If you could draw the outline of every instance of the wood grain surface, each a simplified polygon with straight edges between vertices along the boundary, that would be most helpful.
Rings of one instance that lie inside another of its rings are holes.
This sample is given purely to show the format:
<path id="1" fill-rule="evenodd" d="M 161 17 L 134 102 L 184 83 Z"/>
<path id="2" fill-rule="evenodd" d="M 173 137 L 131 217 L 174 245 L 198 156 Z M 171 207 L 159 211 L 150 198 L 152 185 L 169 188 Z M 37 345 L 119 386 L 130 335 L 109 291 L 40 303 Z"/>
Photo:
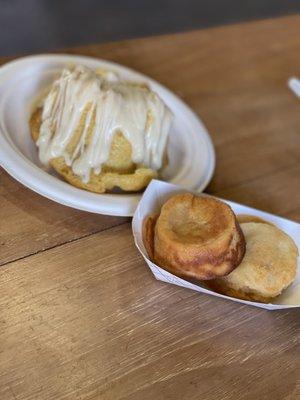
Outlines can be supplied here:
<path id="1" fill-rule="evenodd" d="M 300 398 L 300 323 L 298 310 L 270 312 L 203 295 L 154 280 L 134 245 L 128 219 L 99 216 L 70 209 L 45 199 L 23 187 L 1 170 L 0 175 L 0 358 L 0 400 L 30 400 L 163 399 L 290 400 Z M 207 192 L 300 221 L 300 102 L 288 91 L 286 83 L 289 76 L 300 75 L 300 16 L 288 17 L 178 34 L 69 49 L 70 53 L 82 54 L 109 59 L 134 68 L 160 81 L 178 94 L 201 116 L 213 139 L 217 155 L 217 165 L 214 177 Z"/>

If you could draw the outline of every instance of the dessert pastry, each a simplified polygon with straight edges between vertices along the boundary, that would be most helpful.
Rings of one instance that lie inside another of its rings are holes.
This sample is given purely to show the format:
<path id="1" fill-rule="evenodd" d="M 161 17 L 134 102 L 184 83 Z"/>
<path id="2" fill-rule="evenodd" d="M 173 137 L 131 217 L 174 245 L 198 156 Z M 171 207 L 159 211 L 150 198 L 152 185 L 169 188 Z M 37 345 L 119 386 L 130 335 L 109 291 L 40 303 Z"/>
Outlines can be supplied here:
<path id="1" fill-rule="evenodd" d="M 269 224 L 264 222 L 251 222 L 241 223 L 241 227 L 246 240 L 246 252 L 243 260 L 239 266 L 232 272 L 228 275 L 208 282 L 209 287 L 221 293 L 242 299 L 263 302 L 269 302 L 291 284 L 295 278 L 297 265 L 298 250 L 294 242 L 289 236 L 273 225 Z"/>
<path id="2" fill-rule="evenodd" d="M 244 214 L 240 214 L 236 216 L 238 221 L 240 224 L 242 223 L 257 222 L 269 224 L 273 226 L 274 226 L 272 223 L 261 218 L 253 215 Z"/>
<path id="3" fill-rule="evenodd" d="M 159 214 L 150 214 L 143 222 L 142 232 L 143 240 L 144 244 L 148 255 L 150 259 L 154 261 L 154 242 L 155 228 L 156 222 L 159 216 Z"/>
<path id="4" fill-rule="evenodd" d="M 297 247 L 292 239 L 273 224 L 253 215 L 239 215 L 235 218 L 233 212 L 225 203 L 207 196 L 197 196 L 187 193 L 173 196 L 162 206 L 160 213 L 149 215 L 143 222 L 143 239 L 149 258 L 158 265 L 180 277 L 205 281 L 208 287 L 223 294 L 242 299 L 261 302 L 269 302 L 276 297 L 294 281 L 296 275 L 298 252 Z"/>
<path id="5" fill-rule="evenodd" d="M 158 265 L 179 276 L 204 280 L 226 275 L 239 265 L 245 252 L 245 242 L 244 238 L 234 214 L 229 206 L 223 202 L 207 196 L 198 196 L 188 193 L 174 195 L 162 206 L 159 216 L 151 216 L 145 220 L 143 229 L 145 246 L 149 255 Z"/>
<path id="6" fill-rule="evenodd" d="M 35 109 L 30 119 L 31 136 L 38 146 L 40 160 L 45 165 L 50 165 L 71 184 L 80 188 L 99 193 L 103 193 L 117 187 L 125 191 L 137 191 L 147 186 L 151 179 L 157 176 L 160 169 L 166 161 L 166 144 L 172 116 L 170 111 L 160 98 L 145 85 L 118 80 L 115 75 L 94 72 L 86 67 L 79 66 L 72 69 L 65 69 L 58 80 L 54 82 L 49 93 L 43 101 L 42 106 Z"/>

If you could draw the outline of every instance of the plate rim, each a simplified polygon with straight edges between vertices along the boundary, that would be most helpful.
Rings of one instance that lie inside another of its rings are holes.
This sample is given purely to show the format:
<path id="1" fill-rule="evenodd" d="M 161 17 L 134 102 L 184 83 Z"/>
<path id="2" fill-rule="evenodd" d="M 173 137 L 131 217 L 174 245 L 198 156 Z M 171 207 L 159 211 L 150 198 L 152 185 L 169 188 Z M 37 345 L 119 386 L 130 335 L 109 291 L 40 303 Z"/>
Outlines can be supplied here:
<path id="1" fill-rule="evenodd" d="M 5 171 L 24 186 L 45 197 L 60 204 L 77 209 L 98 214 L 116 216 L 132 217 L 142 195 L 142 193 L 132 194 L 99 194 L 88 192 L 82 189 L 76 188 L 69 184 L 56 178 L 36 165 L 19 151 L 10 141 L 3 132 L 0 124 L 0 163 Z M 199 192 L 203 191 L 210 181 L 213 175 L 215 168 L 215 152 L 212 140 L 205 126 L 200 118 L 182 99 L 169 89 L 160 83 L 148 76 L 133 69 L 117 63 L 99 58 L 73 54 L 55 53 L 40 54 L 27 56 L 18 58 L 7 63 L 0 67 L 0 85 L 5 78 L 5 73 L 12 72 L 14 68 L 18 68 L 18 64 L 26 62 L 29 63 L 34 60 L 59 62 L 68 61 L 65 59 L 76 62 L 82 61 L 99 63 L 128 73 L 133 73 L 139 77 L 153 84 L 164 91 L 167 95 L 176 100 L 188 115 L 190 119 L 194 120 L 201 128 L 201 133 L 209 151 L 208 161 L 205 177 L 202 182 L 200 182 L 192 189 Z M 87 201 L 86 205 L 79 199 L 86 194 L 90 197 L 95 195 L 95 200 L 111 199 L 109 206 L 102 204 L 95 204 L 91 208 L 91 201 Z M 124 203 L 120 211 L 116 203 L 112 208 L 111 200 L 114 204 L 119 200 L 124 199 L 124 196 L 132 198 L 129 206 L 128 204 L 125 211 Z M 59 187 L 54 193 L 49 187 L 48 183 L 52 183 Z M 40 181 L 45 182 L 46 177 L 49 182 L 45 185 L 39 186 Z M 77 202 L 76 198 L 79 190 L 82 194 Z M 29 174 L 34 171 L 36 174 Z"/>

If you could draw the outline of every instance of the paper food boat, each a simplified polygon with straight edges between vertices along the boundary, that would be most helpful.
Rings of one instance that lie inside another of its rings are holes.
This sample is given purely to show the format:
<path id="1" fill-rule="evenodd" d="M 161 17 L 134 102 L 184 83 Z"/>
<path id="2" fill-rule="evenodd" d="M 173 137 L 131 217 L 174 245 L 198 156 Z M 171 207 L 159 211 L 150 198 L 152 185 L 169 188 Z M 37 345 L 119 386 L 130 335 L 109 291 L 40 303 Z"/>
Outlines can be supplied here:
<path id="1" fill-rule="evenodd" d="M 133 217 L 132 226 L 135 243 L 155 277 L 158 280 L 184 287 L 206 294 L 245 304 L 270 310 L 286 309 L 300 307 L 300 263 L 298 258 L 298 263 L 297 276 L 293 284 L 271 303 L 267 304 L 237 299 L 224 295 L 220 294 L 208 289 L 200 283 L 196 284 L 191 283 L 168 272 L 157 265 L 150 261 L 143 243 L 142 236 L 142 224 L 145 217 L 151 213 L 159 211 L 164 203 L 171 195 L 182 192 L 186 192 L 187 190 L 172 184 L 156 180 L 152 180 L 143 195 Z M 300 224 L 294 222 L 280 217 L 226 200 L 221 199 L 231 207 L 236 214 L 248 214 L 257 216 L 273 223 L 285 232 L 292 237 L 300 250 Z"/>

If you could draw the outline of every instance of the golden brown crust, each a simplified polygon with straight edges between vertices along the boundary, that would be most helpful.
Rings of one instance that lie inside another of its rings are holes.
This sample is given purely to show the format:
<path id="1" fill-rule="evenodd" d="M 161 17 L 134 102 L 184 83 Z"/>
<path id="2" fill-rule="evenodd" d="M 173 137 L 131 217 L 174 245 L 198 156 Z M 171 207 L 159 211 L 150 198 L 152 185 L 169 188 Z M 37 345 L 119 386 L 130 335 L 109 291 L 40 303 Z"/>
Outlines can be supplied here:
<path id="1" fill-rule="evenodd" d="M 272 297 L 265 297 L 258 294 L 252 294 L 254 293 L 244 291 L 240 289 L 240 290 L 229 287 L 219 283 L 217 280 L 211 280 L 206 282 L 207 286 L 214 291 L 228 296 L 244 300 L 251 301 L 266 303 L 270 303 L 273 299 Z"/>
<path id="2" fill-rule="evenodd" d="M 102 169 L 101 173 L 97 175 L 93 172 L 90 175 L 90 179 L 88 183 L 84 183 L 80 177 L 74 174 L 71 167 L 66 164 L 63 157 L 54 158 L 50 162 L 50 164 L 58 174 L 62 176 L 65 180 L 74 186 L 79 188 L 98 193 L 102 193 L 113 190 L 116 186 L 125 191 L 138 191 L 146 187 L 153 178 L 157 177 L 157 172 L 149 168 L 139 167 L 132 162 L 131 155 L 132 150 L 131 145 L 122 133 L 118 132 L 114 137 L 112 142 L 109 159 Z M 29 122 L 32 137 L 35 142 L 38 140 L 41 121 L 41 109 L 39 108 L 33 112 Z"/>
<path id="3" fill-rule="evenodd" d="M 243 223 L 247 223 L 256 222 L 269 224 L 273 226 L 274 226 L 274 224 L 259 217 L 252 215 L 244 214 L 240 214 L 236 216 L 237 220 L 239 223 L 239 224 Z"/>
<path id="4" fill-rule="evenodd" d="M 219 292 L 230 296 L 253 301 L 264 302 L 269 302 L 274 298 L 281 294 L 281 292 L 291 284 L 295 277 L 297 265 L 298 250 L 295 244 L 291 238 L 275 226 L 264 222 L 248 222 L 240 224 L 244 233 L 247 245 L 245 256 L 240 265 L 230 274 L 224 277 L 208 282 L 209 287 Z"/>
<path id="5" fill-rule="evenodd" d="M 143 242 L 145 247 L 148 254 L 149 259 L 154 262 L 154 234 L 156 222 L 159 216 L 159 214 L 151 214 L 145 218 L 143 222 L 142 231 Z"/>
<path id="6" fill-rule="evenodd" d="M 39 136 L 39 132 L 41 124 L 41 117 L 42 113 L 40 108 L 37 108 L 32 114 L 29 121 L 30 130 L 31 136 L 35 143 L 38 140 Z"/>
<path id="7" fill-rule="evenodd" d="M 229 273 L 238 266 L 242 259 L 245 251 L 245 241 L 234 214 L 229 206 L 219 200 L 206 196 L 196 196 L 188 193 L 173 196 L 163 205 L 154 230 L 154 260 L 158 265 L 179 276 L 203 280 L 212 279 L 219 276 L 223 276 Z"/>

